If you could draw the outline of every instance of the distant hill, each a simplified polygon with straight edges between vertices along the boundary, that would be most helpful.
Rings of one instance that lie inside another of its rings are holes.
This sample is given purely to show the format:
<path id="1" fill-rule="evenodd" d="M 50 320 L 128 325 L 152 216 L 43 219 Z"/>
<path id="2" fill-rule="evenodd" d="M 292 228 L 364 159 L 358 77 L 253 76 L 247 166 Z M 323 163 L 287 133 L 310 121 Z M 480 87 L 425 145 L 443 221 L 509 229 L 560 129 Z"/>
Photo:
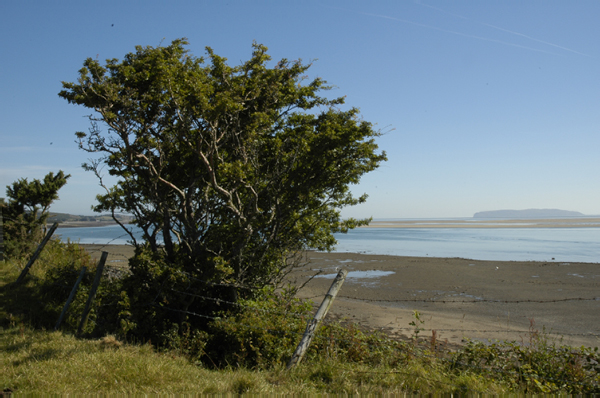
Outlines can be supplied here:
<path id="1" fill-rule="evenodd" d="M 56 222 L 63 223 L 85 222 L 87 223 L 91 222 L 106 223 L 115 223 L 111 216 L 107 214 L 103 215 L 93 216 L 73 215 L 65 213 L 55 213 L 51 212 L 48 219 L 48 223 Z M 133 218 L 132 216 L 116 214 L 116 218 L 125 223 L 129 223 Z"/>
<path id="2" fill-rule="evenodd" d="M 584 217 L 585 215 L 579 212 L 554 209 L 528 209 L 524 210 L 499 210 L 478 212 L 474 214 L 473 218 L 486 218 L 519 219 L 525 219 L 542 218 L 546 219 L 551 218 L 571 218 Z"/>

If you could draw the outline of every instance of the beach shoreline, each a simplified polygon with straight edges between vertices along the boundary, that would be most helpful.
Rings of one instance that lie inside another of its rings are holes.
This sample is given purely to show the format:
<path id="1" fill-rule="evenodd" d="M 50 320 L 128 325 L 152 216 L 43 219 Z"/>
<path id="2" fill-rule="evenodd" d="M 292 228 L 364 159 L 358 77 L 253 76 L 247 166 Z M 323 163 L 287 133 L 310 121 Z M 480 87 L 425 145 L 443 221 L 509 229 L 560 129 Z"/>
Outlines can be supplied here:
<path id="1" fill-rule="evenodd" d="M 583 217 L 581 218 L 528 219 L 499 219 L 495 220 L 479 219 L 430 219 L 408 220 L 373 220 L 367 225 L 359 228 L 600 228 L 600 217 Z M 76 228 L 99 227 L 118 225 L 115 221 L 67 221 L 59 224 L 59 228 Z"/>
<path id="2" fill-rule="evenodd" d="M 343 268 L 349 270 L 349 275 L 331 308 L 330 316 L 368 328 L 381 330 L 406 339 L 415 329 L 408 324 L 414 320 L 414 311 L 419 311 L 423 320 L 421 336 L 430 337 L 435 329 L 438 341 L 446 341 L 450 344 L 462 344 L 467 339 L 487 341 L 497 340 L 526 341 L 532 330 L 545 331 L 549 336 L 564 344 L 595 347 L 600 345 L 600 320 L 597 315 L 600 309 L 600 264 L 595 263 L 512 261 L 487 261 L 458 258 L 411 257 L 331 252 L 306 252 L 304 265 L 295 269 L 288 277 L 288 281 L 297 286 L 307 283 L 298 293 L 298 298 L 311 299 L 318 305 L 326 294 L 336 271 Z M 97 259 L 103 250 L 109 252 L 107 264 L 118 267 L 126 267 L 128 258 L 133 254 L 133 247 L 124 245 L 81 245 Z"/>

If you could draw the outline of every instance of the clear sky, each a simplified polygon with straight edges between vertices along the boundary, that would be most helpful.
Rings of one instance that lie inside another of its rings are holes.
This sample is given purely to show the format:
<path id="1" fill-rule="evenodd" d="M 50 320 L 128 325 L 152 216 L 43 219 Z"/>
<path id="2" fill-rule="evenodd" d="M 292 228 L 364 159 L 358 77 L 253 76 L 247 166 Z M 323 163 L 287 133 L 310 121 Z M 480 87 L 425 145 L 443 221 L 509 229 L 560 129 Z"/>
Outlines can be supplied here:
<path id="1" fill-rule="evenodd" d="M 90 209 L 100 189 L 94 176 L 79 167 L 89 156 L 76 147 L 74 132 L 88 130 L 87 111 L 58 97 L 62 81 L 74 81 L 85 58 L 121 58 L 138 44 L 156 46 L 187 36 L 192 54 L 202 56 L 207 45 L 236 65 L 250 57 L 253 39 L 267 46 L 274 61 L 281 58 L 315 60 L 310 72 L 336 86 L 330 96 L 347 96 L 347 104 L 361 109 L 363 118 L 387 133 L 377 141 L 390 159 L 352 190 L 370 195 L 366 204 L 343 211 L 345 216 L 387 218 L 471 217 L 477 211 L 504 209 L 556 208 L 600 215 L 600 2 L 596 1 L 398 1 L 309 1 L 189 0 L 49 1 L 1 0 L 0 11 L 0 196 L 5 196 L 5 187 L 18 178 L 40 179 L 50 171 L 62 170 L 72 175 L 51 210 L 76 214 L 93 214 Z"/>

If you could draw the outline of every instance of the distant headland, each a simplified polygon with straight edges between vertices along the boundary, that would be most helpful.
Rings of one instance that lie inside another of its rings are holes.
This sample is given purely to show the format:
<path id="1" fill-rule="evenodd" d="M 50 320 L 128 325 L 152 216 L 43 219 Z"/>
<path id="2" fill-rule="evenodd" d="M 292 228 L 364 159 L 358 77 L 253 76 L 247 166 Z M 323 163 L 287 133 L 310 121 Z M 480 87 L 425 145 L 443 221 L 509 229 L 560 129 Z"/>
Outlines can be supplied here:
<path id="1" fill-rule="evenodd" d="M 496 218 L 501 219 L 535 219 L 564 218 L 572 218 L 587 217 L 580 212 L 555 209 L 527 209 L 525 210 L 499 210 L 478 212 L 474 214 L 473 218 L 483 218 L 492 219 Z"/>
<path id="2" fill-rule="evenodd" d="M 75 215 L 64 213 L 60 213 L 50 212 L 50 214 L 47 223 L 51 224 L 58 221 L 60 228 L 73 227 L 95 227 L 112 225 L 116 225 L 116 223 L 112 216 L 108 214 L 89 216 Z M 129 224 L 135 218 L 129 215 L 115 214 L 116 218 L 123 224 Z"/>

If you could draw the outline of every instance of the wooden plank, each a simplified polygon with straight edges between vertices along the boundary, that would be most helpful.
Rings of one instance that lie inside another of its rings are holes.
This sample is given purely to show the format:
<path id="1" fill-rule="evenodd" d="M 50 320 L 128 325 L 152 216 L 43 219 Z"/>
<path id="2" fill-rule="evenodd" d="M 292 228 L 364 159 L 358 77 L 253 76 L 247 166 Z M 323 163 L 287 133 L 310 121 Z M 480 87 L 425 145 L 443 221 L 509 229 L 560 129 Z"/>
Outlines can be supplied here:
<path id="1" fill-rule="evenodd" d="M 37 259 L 45 246 L 50 239 L 59 224 L 60 223 L 56 222 L 52 226 L 38 247 L 36 251 L 30 259 L 28 263 L 23 270 L 17 280 L 16 284 L 20 283 L 25 277 L 29 271 L 30 268 Z"/>
<path id="2" fill-rule="evenodd" d="M 84 266 L 83 266 L 79 276 L 75 284 L 72 289 L 71 293 L 66 302 L 64 307 L 56 324 L 54 330 L 58 330 L 59 327 L 74 297 L 79 285 L 82 280 L 84 276 L 86 271 L 86 267 Z"/>
<path id="3" fill-rule="evenodd" d="M 301 361 L 313 338 L 316 330 L 321 321 L 326 315 L 333 302 L 333 301 L 344 281 L 347 274 L 347 270 L 341 270 L 335 278 L 328 292 L 324 298 L 315 316 L 308 324 L 305 332 L 303 336 L 287 366 L 287 370 L 296 365 Z"/>
<path id="4" fill-rule="evenodd" d="M 92 303 L 95 297 L 101 278 L 103 271 L 104 266 L 108 255 L 108 252 L 103 251 L 96 272 L 95 278 L 92 285 L 89 296 L 84 309 L 80 323 L 78 328 L 77 335 L 80 335 L 85 326 L 87 322 Z"/>

